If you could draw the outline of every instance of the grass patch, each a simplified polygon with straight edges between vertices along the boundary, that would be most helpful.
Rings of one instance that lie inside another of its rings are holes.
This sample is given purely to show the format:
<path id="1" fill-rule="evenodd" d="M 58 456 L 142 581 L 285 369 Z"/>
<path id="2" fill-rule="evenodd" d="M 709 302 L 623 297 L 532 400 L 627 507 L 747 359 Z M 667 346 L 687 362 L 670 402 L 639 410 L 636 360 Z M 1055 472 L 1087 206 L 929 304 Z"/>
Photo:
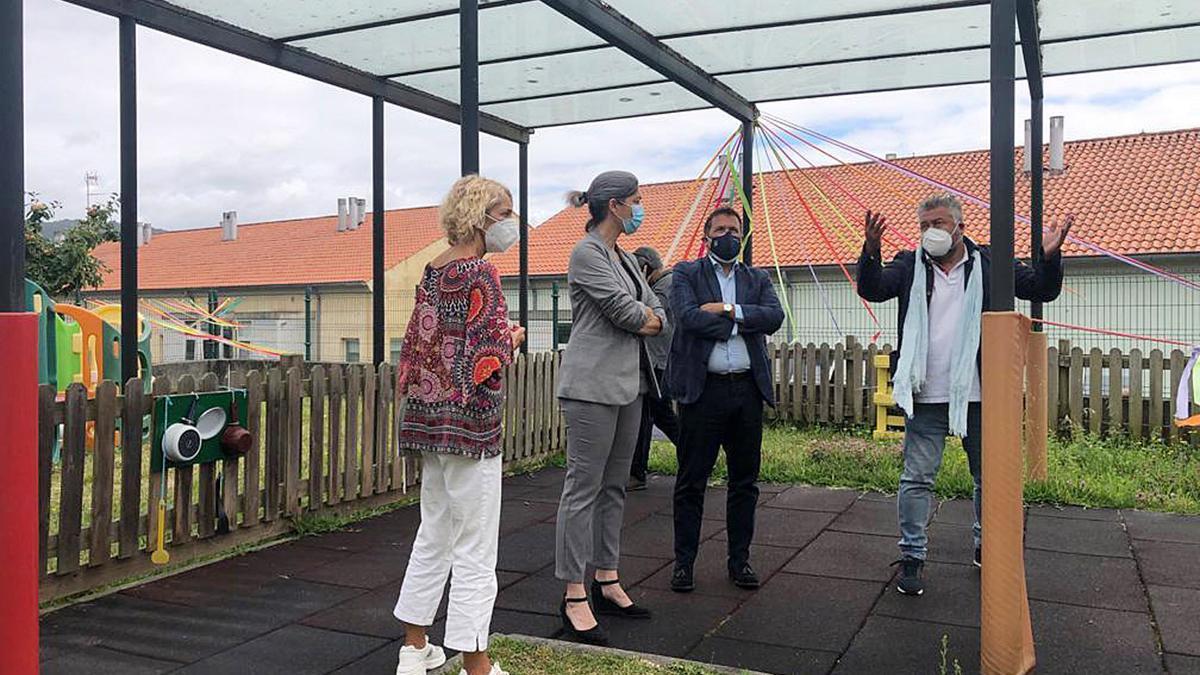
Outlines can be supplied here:
<path id="1" fill-rule="evenodd" d="M 1105 439 L 1084 435 L 1069 439 L 1050 438 L 1048 449 L 1048 480 L 1025 483 L 1025 501 L 1032 503 L 1070 504 L 1089 507 L 1128 508 L 1200 514 L 1200 450 L 1187 445 L 1137 442 L 1126 439 Z M 765 482 L 843 487 L 895 493 L 902 465 L 900 441 L 876 441 L 866 432 L 770 425 L 764 429 L 761 480 Z M 965 456 L 958 439 L 949 439 L 941 470 L 933 490 L 942 498 L 969 497 L 973 488 Z M 653 473 L 676 474 L 677 468 L 674 447 L 666 442 L 655 442 L 648 466 Z M 713 481 L 723 481 L 728 476 L 723 455 L 714 471 Z"/>
<path id="2" fill-rule="evenodd" d="M 488 650 L 491 658 L 511 673 L 537 673 L 541 675 L 594 675 L 601 672 L 607 675 L 709 675 L 718 672 L 700 665 L 686 664 L 659 665 L 643 659 L 626 656 L 590 653 L 531 643 L 508 637 L 498 637 L 490 641 Z"/>

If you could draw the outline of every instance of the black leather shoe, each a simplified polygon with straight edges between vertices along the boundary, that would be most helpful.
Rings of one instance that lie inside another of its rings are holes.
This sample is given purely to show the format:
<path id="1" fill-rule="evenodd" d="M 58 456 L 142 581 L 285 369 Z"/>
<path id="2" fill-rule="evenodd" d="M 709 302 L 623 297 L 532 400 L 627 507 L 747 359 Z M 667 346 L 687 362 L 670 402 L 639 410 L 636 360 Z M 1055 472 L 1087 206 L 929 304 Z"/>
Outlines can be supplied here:
<path id="1" fill-rule="evenodd" d="M 622 606 L 604 596 L 602 590 L 604 586 L 618 584 L 620 580 L 603 581 L 593 580 L 591 591 L 592 597 L 592 606 L 597 614 L 623 616 L 628 618 L 649 619 L 651 615 L 651 611 L 634 603 L 626 606 Z"/>
<path id="2" fill-rule="evenodd" d="M 565 634 L 589 645 L 606 646 L 608 642 L 608 637 L 606 632 L 599 624 L 588 630 L 577 629 L 572 622 L 566 611 L 567 603 L 587 603 L 588 598 L 564 598 L 560 608 L 560 614 Z"/>
<path id="3" fill-rule="evenodd" d="M 760 581 L 757 575 L 749 563 L 742 563 L 729 568 L 729 579 L 738 587 L 744 589 L 756 589 L 760 587 Z"/>
<path id="4" fill-rule="evenodd" d="M 693 572 L 692 567 L 685 567 L 677 564 L 674 569 L 671 581 L 671 590 L 680 593 L 692 592 L 695 588 Z"/>

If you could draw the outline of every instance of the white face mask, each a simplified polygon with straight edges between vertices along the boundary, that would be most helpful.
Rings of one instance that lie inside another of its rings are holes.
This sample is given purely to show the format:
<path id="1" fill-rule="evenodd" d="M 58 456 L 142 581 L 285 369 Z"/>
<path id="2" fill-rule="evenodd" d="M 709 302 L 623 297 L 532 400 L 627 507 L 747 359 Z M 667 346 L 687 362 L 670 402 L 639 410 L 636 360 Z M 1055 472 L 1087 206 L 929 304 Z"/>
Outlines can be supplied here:
<path id="1" fill-rule="evenodd" d="M 921 247 L 927 254 L 934 258 L 940 258 L 949 253 L 953 245 L 953 235 L 946 231 L 936 227 L 930 227 L 922 233 L 921 240 Z"/>
<path id="2" fill-rule="evenodd" d="M 520 236 L 520 226 L 516 217 L 510 216 L 493 224 L 485 233 L 485 251 L 497 253 L 504 252 L 517 242 Z"/>

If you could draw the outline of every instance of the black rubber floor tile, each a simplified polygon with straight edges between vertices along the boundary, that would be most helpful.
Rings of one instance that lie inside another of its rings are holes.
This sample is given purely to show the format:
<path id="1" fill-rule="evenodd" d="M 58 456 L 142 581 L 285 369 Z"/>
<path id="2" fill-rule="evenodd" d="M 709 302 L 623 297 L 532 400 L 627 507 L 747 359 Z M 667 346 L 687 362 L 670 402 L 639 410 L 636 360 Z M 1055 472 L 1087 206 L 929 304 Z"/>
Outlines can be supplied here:
<path id="1" fill-rule="evenodd" d="M 495 602 L 495 608 L 516 611 L 557 615 L 564 593 L 565 583 L 550 576 L 532 575 L 500 591 Z"/>
<path id="2" fill-rule="evenodd" d="M 739 589 L 728 578 L 727 542 L 712 539 L 703 543 L 700 547 L 696 562 L 693 568 L 696 586 L 695 594 L 714 595 L 739 598 L 751 596 L 755 591 Z M 797 550 L 777 547 L 752 545 L 750 561 L 761 581 L 765 582 L 782 568 L 784 564 L 796 554 Z M 673 563 L 663 567 L 655 574 L 644 582 L 641 586 L 661 590 L 670 590 L 670 583 L 674 567 Z"/>
<path id="3" fill-rule="evenodd" d="M 91 675 L 147 675 L 169 672 L 178 668 L 183 664 L 119 652 L 99 647 L 96 648 L 78 648 L 70 650 L 64 650 L 55 658 L 42 661 L 40 665 L 40 672 L 44 675 L 76 675 L 81 672 Z"/>
<path id="4" fill-rule="evenodd" d="M 565 477 L 565 468 L 551 467 L 544 468 L 532 473 L 511 476 L 504 479 L 504 486 L 515 485 L 523 485 L 527 484 L 541 486 L 561 486 Z"/>
<path id="5" fill-rule="evenodd" d="M 1139 612 L 1147 612 L 1146 599 L 1135 562 L 1129 559 L 1079 555 L 1030 549 L 1025 552 L 1025 566 L 1029 598 L 1033 599 L 1092 607 Z"/>
<path id="6" fill-rule="evenodd" d="M 257 618 L 269 627 L 273 621 L 277 625 L 298 620 L 313 613 L 329 608 L 362 594 L 362 589 L 318 583 L 293 578 L 289 579 L 275 579 L 265 584 L 255 593 L 239 597 L 231 597 L 216 607 L 240 613 L 249 618 Z"/>
<path id="7" fill-rule="evenodd" d="M 398 653 L 404 642 L 402 638 L 379 647 L 365 655 L 331 672 L 331 675 L 389 675 L 395 672 L 398 659 Z"/>
<path id="8" fill-rule="evenodd" d="M 955 660 L 960 664 L 963 674 L 979 673 L 979 631 L 976 629 L 873 615 L 867 621 L 833 671 L 834 675 L 861 675 L 879 673 L 894 675 L 926 675 L 940 672 L 944 637 L 946 641 L 947 673 L 953 673 Z"/>
<path id="9" fill-rule="evenodd" d="M 177 672 L 203 674 L 226 673 L 253 673 L 257 675 L 276 673 L 282 675 L 323 674 L 363 657 L 388 643 L 385 639 L 323 630 L 305 626 L 294 625 L 285 627 L 229 650 L 200 661 Z"/>
<path id="10" fill-rule="evenodd" d="M 1122 514 L 1131 537 L 1135 539 L 1145 539 L 1186 543 L 1200 544 L 1200 516 L 1192 516 L 1136 511 L 1123 511 Z"/>
<path id="11" fill-rule="evenodd" d="M 1168 653 L 1164 657 L 1168 672 L 1172 675 L 1200 675 L 1200 657 Z"/>
<path id="12" fill-rule="evenodd" d="M 500 522 L 500 535 L 503 536 L 532 525 L 546 520 L 556 515 L 557 511 L 557 505 L 544 502 L 529 501 L 513 498 L 505 498 L 502 503 Z"/>
<path id="13" fill-rule="evenodd" d="M 672 506 L 672 500 L 668 497 L 650 495 L 644 492 L 633 492 L 626 496 L 623 518 L 624 527 L 628 527 L 656 513 L 670 513 Z"/>
<path id="14" fill-rule="evenodd" d="M 845 649 L 884 588 L 882 583 L 785 574 L 780 574 L 773 577 L 726 622 L 714 634 L 719 637 L 749 640 L 796 648 L 838 651 Z"/>
<path id="15" fill-rule="evenodd" d="M 345 559 L 353 554 L 348 551 L 302 544 L 301 539 L 249 553 L 229 560 L 228 562 L 241 562 L 258 569 L 269 571 L 277 575 L 288 576 L 304 570 Z"/>
<path id="16" fill-rule="evenodd" d="M 1117 521 L 1121 520 L 1121 512 L 1115 509 L 1099 508 L 1089 508 L 1076 506 L 1032 505 L 1027 508 L 1027 512 L 1032 516 L 1049 517 L 1082 520 Z"/>
<path id="17" fill-rule="evenodd" d="M 1131 557 L 1128 537 L 1121 522 L 1114 522 L 1083 520 L 1068 520 L 1061 518 L 1032 515 L 1027 519 L 1025 541 L 1025 547 L 1070 553 L 1119 557 Z"/>
<path id="18" fill-rule="evenodd" d="M 850 507 L 858 498 L 860 494 L 857 490 L 843 489 L 833 489 L 805 486 L 793 486 L 777 494 L 763 505 L 773 508 L 779 508 L 840 513 Z"/>
<path id="19" fill-rule="evenodd" d="M 493 613 L 490 628 L 491 634 L 518 635 L 524 635 L 547 638 L 555 637 L 562 629 L 561 619 L 556 613 L 553 615 L 521 612 L 501 609 L 495 609 Z"/>
<path id="20" fill-rule="evenodd" d="M 1077 675 L 1081 673 L 1107 673 L 1136 674 L 1162 673 L 1161 660 L 1157 652 L 1149 614 L 1077 607 L 1031 600 L 1030 605 L 1037 652 L 1037 675 Z"/>
<path id="21" fill-rule="evenodd" d="M 895 537 L 846 533 L 827 530 L 823 532 L 784 567 L 784 571 L 791 573 L 873 581 L 887 581 L 893 576 L 895 568 L 888 566 L 898 557 Z"/>
<path id="22" fill-rule="evenodd" d="M 197 607 L 211 606 L 223 602 L 228 598 L 254 592 L 265 583 L 281 576 L 270 566 L 255 563 L 256 559 L 250 556 L 239 556 L 186 572 L 151 581 L 142 585 L 120 591 L 125 596 Z M 341 558 L 351 554 L 336 554 Z"/>
<path id="23" fill-rule="evenodd" d="M 823 675 L 831 670 L 839 655 L 835 652 L 808 650 L 708 636 L 685 656 L 690 660 L 768 673 L 798 673 L 806 675 Z"/>
<path id="24" fill-rule="evenodd" d="M 367 635 L 389 639 L 397 639 L 404 635 L 404 625 L 393 616 L 393 610 L 401 588 L 397 583 L 394 587 L 384 586 L 307 617 L 301 621 L 304 625 L 331 630 Z M 443 609 L 446 603 L 443 597 Z"/>
<path id="25" fill-rule="evenodd" d="M 410 546 L 416 534 L 416 528 L 403 531 L 397 526 L 391 525 L 374 524 L 369 520 L 362 523 L 354 524 L 342 530 L 302 538 L 295 543 L 299 545 L 356 553 L 370 550 L 383 546 Z"/>
<path id="26" fill-rule="evenodd" d="M 973 502 L 967 498 L 941 501 L 934 515 L 933 522 L 941 524 L 947 524 L 965 526 L 973 526 L 975 520 Z"/>
<path id="27" fill-rule="evenodd" d="M 753 544 L 773 546 L 794 549 L 801 549 L 810 543 L 838 516 L 834 513 L 788 509 L 759 508 L 756 514 Z M 727 539 L 727 532 L 722 532 L 715 537 L 722 540 Z"/>
<path id="28" fill-rule="evenodd" d="M 1165 651 L 1192 656 L 1200 657 L 1200 590 L 1165 587 L 1150 585 L 1148 589 L 1155 619 L 1158 625 Z"/>
<path id="29" fill-rule="evenodd" d="M 846 532 L 866 534 L 887 535 L 895 535 L 898 531 L 896 504 L 894 498 L 884 501 L 862 498 L 853 504 L 850 508 L 840 515 L 829 525 L 829 529 Z"/>
<path id="30" fill-rule="evenodd" d="M 733 611 L 739 601 L 733 598 L 693 595 L 684 600 L 677 594 L 668 591 L 640 588 L 631 593 L 632 600 L 654 612 L 651 620 L 641 620 L 607 616 L 600 617 L 600 621 L 609 634 L 611 646 L 641 652 L 682 657 Z"/>
<path id="31" fill-rule="evenodd" d="M 673 559 L 674 526 L 672 516 L 659 513 L 648 517 L 624 530 L 622 534 L 621 552 L 624 554 L 655 558 Z M 725 528 L 722 522 L 710 520 L 703 520 L 701 530 L 701 542 L 720 533 Z"/>
<path id="32" fill-rule="evenodd" d="M 980 626 L 980 575 L 977 569 L 967 566 L 929 562 L 924 567 L 925 592 L 920 596 L 907 596 L 895 591 L 895 584 L 890 584 L 873 610 L 874 614 L 913 620 L 976 628 Z"/>
<path id="33" fill-rule="evenodd" d="M 973 565 L 974 546 L 973 527 L 969 525 L 957 525 L 935 522 L 927 528 L 928 541 L 927 546 L 927 561 L 964 565 Z M 897 525 L 894 541 L 898 542 L 899 538 Z M 897 558 L 901 557 L 898 546 L 896 552 Z"/>
<path id="34" fill-rule="evenodd" d="M 287 619 L 272 620 L 238 611 L 207 607 L 199 608 L 174 605 L 124 596 L 117 594 L 54 612 L 42 618 L 40 624 L 42 645 L 72 653 L 81 648 L 100 647 L 154 659 L 189 663 L 227 649 L 287 623 Z"/>
<path id="35" fill-rule="evenodd" d="M 292 577 L 322 583 L 364 589 L 372 589 L 389 582 L 398 582 L 403 578 L 411 551 L 410 545 L 401 546 L 381 546 L 362 552 L 352 554 L 343 560 L 311 568 L 295 573 Z"/>
<path id="36" fill-rule="evenodd" d="M 1193 544 L 1144 540 L 1136 540 L 1133 545 L 1146 583 L 1158 585 L 1175 586 L 1200 589 L 1200 544 Z M 1197 624 L 1200 633 L 1200 620 Z"/>
<path id="37" fill-rule="evenodd" d="M 538 523 L 501 537 L 500 536 L 497 569 L 525 573 L 535 572 L 554 560 L 555 552 L 555 525 L 548 523 Z"/>

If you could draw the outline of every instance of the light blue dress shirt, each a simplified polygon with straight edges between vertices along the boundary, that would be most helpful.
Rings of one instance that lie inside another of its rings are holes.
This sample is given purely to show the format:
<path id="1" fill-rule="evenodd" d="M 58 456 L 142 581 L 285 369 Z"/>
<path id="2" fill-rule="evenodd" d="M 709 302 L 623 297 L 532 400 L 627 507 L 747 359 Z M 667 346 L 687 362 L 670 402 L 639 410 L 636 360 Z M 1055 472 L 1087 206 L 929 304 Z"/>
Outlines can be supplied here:
<path id="1" fill-rule="evenodd" d="M 743 311 L 741 306 L 737 304 L 736 277 L 737 263 L 726 275 L 724 266 L 710 257 L 721 291 L 723 303 L 734 305 L 736 321 L 730 339 L 716 343 L 709 359 L 708 372 L 719 374 L 741 373 L 751 370 L 751 359 L 744 339 L 740 334 L 739 325 L 743 318 Z"/>

